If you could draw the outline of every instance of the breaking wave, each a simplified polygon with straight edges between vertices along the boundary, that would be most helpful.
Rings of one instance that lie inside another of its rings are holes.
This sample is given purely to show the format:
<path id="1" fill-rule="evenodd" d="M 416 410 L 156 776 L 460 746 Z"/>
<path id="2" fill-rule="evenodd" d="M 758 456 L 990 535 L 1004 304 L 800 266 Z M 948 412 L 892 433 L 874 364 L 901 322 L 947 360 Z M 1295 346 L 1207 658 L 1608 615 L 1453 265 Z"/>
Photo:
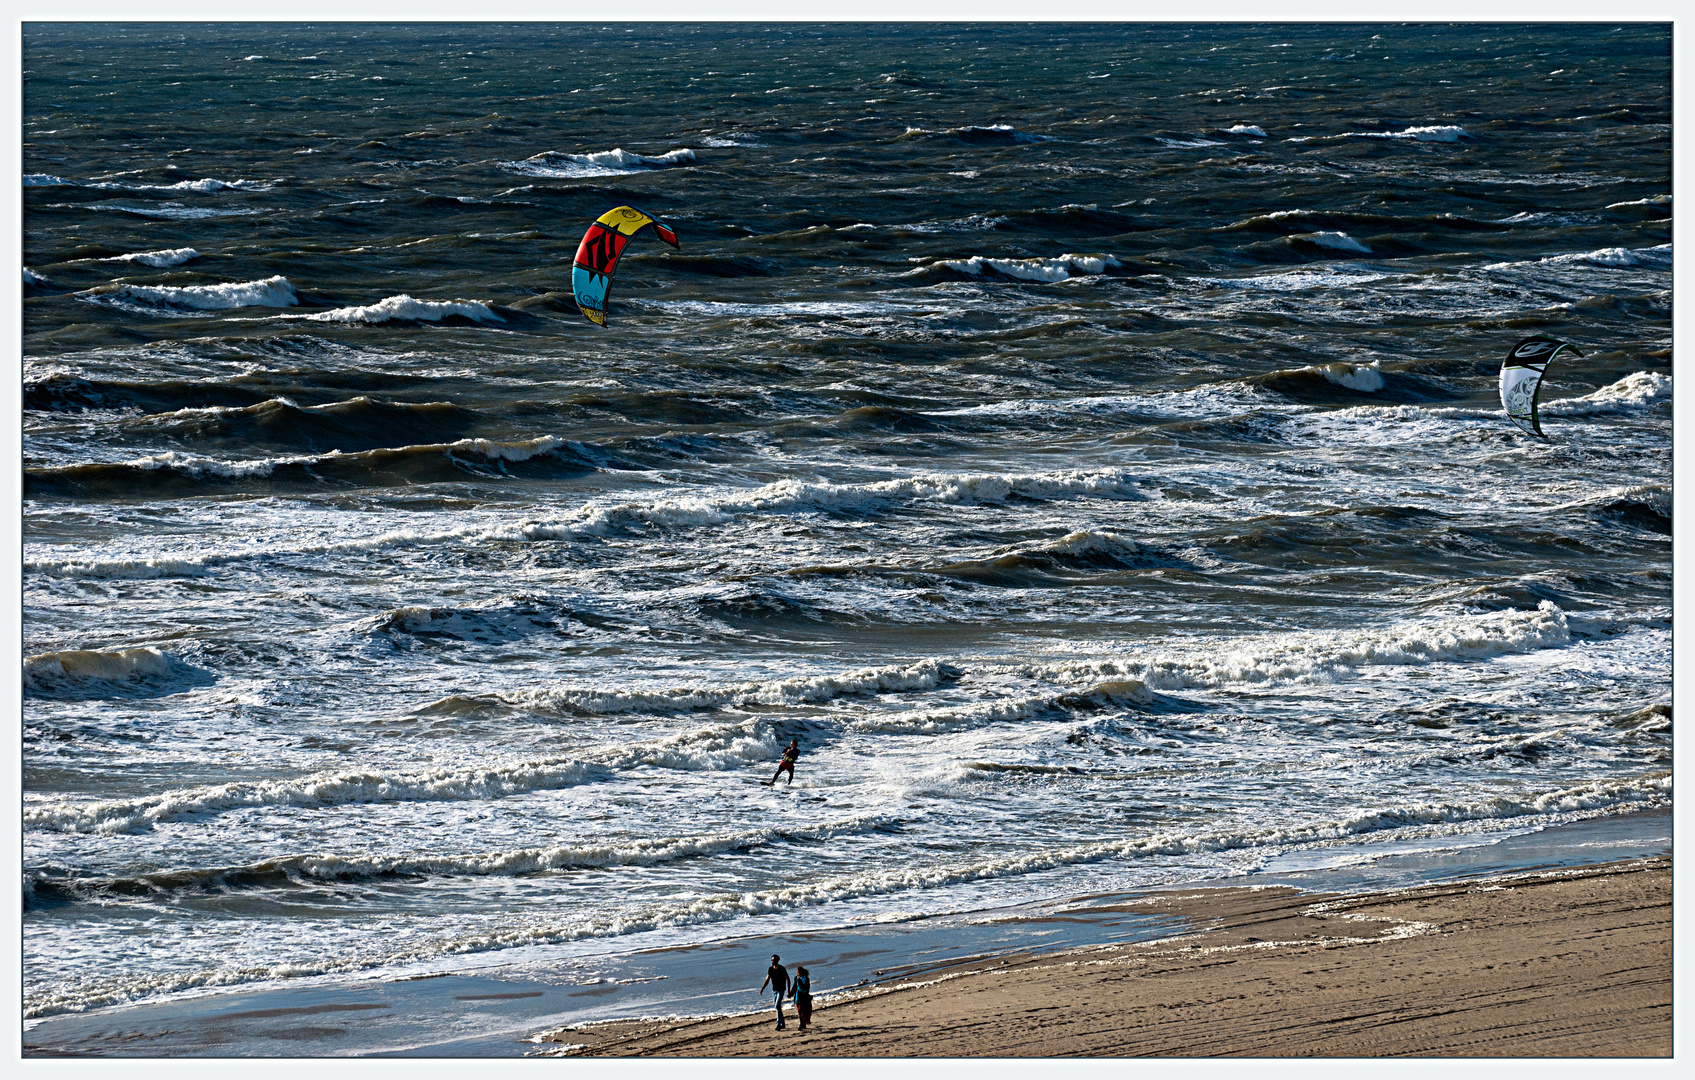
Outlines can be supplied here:
<path id="1" fill-rule="evenodd" d="M 1097 275 L 1122 266 L 1120 261 L 1110 256 L 1067 254 L 1055 258 L 999 259 L 976 256 L 961 260 L 941 260 L 931 265 L 944 267 L 975 277 L 983 275 L 985 271 L 1020 280 L 1052 283 L 1067 280 L 1078 274 Z"/>
<path id="2" fill-rule="evenodd" d="M 729 496 L 681 496 L 642 502 L 592 501 L 563 518 L 469 525 L 441 531 L 395 530 L 364 538 L 257 552 L 207 553 L 163 553 L 143 559 L 28 560 L 24 571 L 64 577 L 122 577 L 131 567 L 144 576 L 163 576 L 157 568 L 174 564 L 201 568 L 278 555 L 371 551 L 441 544 L 496 541 L 523 542 L 572 540 L 613 533 L 621 529 L 708 527 L 746 515 L 818 512 L 866 513 L 895 503 L 932 502 L 954 505 L 998 504 L 1014 498 L 1048 501 L 1085 498 L 1143 501 L 1141 473 L 1112 469 L 1030 473 L 928 473 L 861 484 L 806 483 L 788 479 Z M 411 461 L 433 456 L 457 468 L 441 454 L 463 444 L 412 447 L 402 450 L 240 463 L 215 462 L 202 458 L 176 463 L 165 454 L 122 465 L 32 470 L 26 477 L 26 489 L 33 483 L 70 485 L 78 477 L 65 475 L 77 469 L 132 470 L 113 474 L 112 481 L 133 486 L 135 471 L 175 464 L 200 470 L 200 475 L 215 475 L 219 467 L 254 470 L 251 475 L 269 475 L 281 462 L 320 471 L 336 462 L 351 464 L 368 478 L 372 463 Z M 488 440 L 464 440 L 465 449 L 477 448 Z M 528 444 L 516 444 L 513 453 L 524 453 Z M 583 467 L 601 467 L 591 459 Z"/>
<path id="3" fill-rule="evenodd" d="M 201 256 L 195 248 L 186 248 L 166 249 L 128 254 L 102 259 L 105 262 L 133 262 L 156 268 L 166 268 L 178 265 Z"/>
<path id="4" fill-rule="evenodd" d="M 820 841 L 897 827 L 901 820 L 887 815 L 866 815 L 822 824 L 779 826 L 698 836 L 645 838 L 592 844 L 560 844 L 473 855 L 408 855 L 400 856 L 315 854 L 283 856 L 245 865 L 188 869 L 112 878 L 67 878 L 35 871 L 28 885 L 34 896 L 75 900 L 112 894 L 147 895 L 197 889 L 249 888 L 327 882 L 361 881 L 398 876 L 493 876 L 514 877 L 573 870 L 625 866 L 650 866 L 732 852 L 748 851 L 775 844 Z"/>
<path id="5" fill-rule="evenodd" d="M 88 650 L 60 650 L 29 656 L 23 662 L 22 685 L 26 696 L 77 699 L 153 696 L 212 682 L 208 674 L 157 648 L 143 647 L 112 651 Z"/>
<path id="6" fill-rule="evenodd" d="M 930 658 L 910 665 L 860 669 L 837 675 L 797 677 L 724 686 L 685 687 L 639 691 L 623 691 L 571 688 L 551 688 L 500 695 L 507 703 L 531 709 L 543 709 L 571 714 L 598 715 L 634 712 L 662 714 L 754 704 L 772 705 L 818 703 L 846 696 L 933 689 L 959 673 L 953 667 Z"/>
<path id="7" fill-rule="evenodd" d="M 178 314 L 181 310 L 200 311 L 216 311 L 252 307 L 291 307 L 299 303 L 294 287 L 285 277 L 279 275 L 254 281 L 192 286 L 149 286 L 135 285 L 101 286 L 76 295 L 90 302 L 151 314 Z"/>
<path id="8" fill-rule="evenodd" d="M 305 963 L 168 973 L 124 979 L 31 997 L 25 1001 L 25 1018 L 91 1009 L 184 990 L 371 969 L 449 956 L 633 934 L 656 929 L 705 925 L 756 915 L 794 911 L 864 898 L 939 889 L 970 882 L 1008 879 L 1089 863 L 1258 849 L 1281 850 L 1318 847 L 1368 834 L 1404 830 L 1417 834 L 1468 823 L 1559 815 L 1567 819 L 1670 804 L 1672 778 L 1660 775 L 1617 781 L 1597 781 L 1517 799 L 1501 797 L 1475 802 L 1421 802 L 1367 809 L 1341 819 L 1242 832 L 1158 833 L 1114 841 L 1040 850 L 981 862 L 915 862 L 763 891 L 705 896 L 686 901 L 654 904 L 615 916 L 563 921 L 527 920 L 459 937 L 400 946 L 384 953 L 360 956 L 343 953 Z"/>
<path id="9" fill-rule="evenodd" d="M 1285 141 L 1299 143 L 1331 139 L 1363 138 L 1452 143 L 1462 138 L 1473 138 L 1462 126 L 1448 125 L 1428 125 L 1411 127 L 1398 132 L 1345 132 L 1337 135 L 1305 136 L 1291 137 Z"/>
<path id="10" fill-rule="evenodd" d="M 1582 265 L 1606 268 L 1630 268 L 1642 266 L 1669 267 L 1672 262 L 1672 245 L 1668 243 L 1648 248 L 1636 249 L 1613 247 L 1589 251 L 1548 256 L 1534 262 L 1504 262 L 1487 264 L 1483 269 L 1494 270 L 1537 265 Z"/>
<path id="11" fill-rule="evenodd" d="M 1671 400 L 1673 376 L 1657 372 L 1635 372 L 1614 383 L 1582 397 L 1545 401 L 1540 404 L 1540 411 L 1545 414 L 1564 415 L 1594 415 L 1633 412 L 1658 403 Z"/>
<path id="12" fill-rule="evenodd" d="M 571 178 L 620 175 L 691 164 L 697 160 L 693 149 L 681 148 L 657 155 L 642 155 L 616 148 L 608 151 L 585 154 L 575 154 L 547 151 L 523 160 L 502 162 L 503 167 L 524 175 L 549 178 Z"/>
<path id="13" fill-rule="evenodd" d="M 26 469 L 24 489 L 32 495 L 81 496 L 100 494 L 115 498 L 130 498 L 261 482 L 317 488 L 329 482 L 364 487 L 459 481 L 474 475 L 512 475 L 510 466 L 528 463 L 533 475 L 576 475 L 601 469 L 604 455 L 552 435 L 510 443 L 472 437 L 449 443 L 240 460 L 229 460 L 171 450 L 128 461 Z M 64 577 L 69 564 L 26 563 L 27 567 Z M 345 544 L 316 547 L 313 551 L 357 550 L 360 542 L 354 541 L 351 548 Z M 213 556 L 183 556 L 211 566 Z M 95 576 L 116 576 L 102 571 Z"/>
<path id="14" fill-rule="evenodd" d="M 27 802 L 23 812 L 24 827 L 56 832 L 109 834 L 147 830 L 161 822 L 181 820 L 237 808 L 270 806 L 329 807 L 358 803 L 489 799 L 524 792 L 562 788 L 602 778 L 605 768 L 573 758 L 521 762 L 481 769 L 440 768 L 394 773 L 377 770 L 312 774 L 294 779 L 238 782 L 179 789 L 156 795 L 125 799 L 90 801 L 59 799 Z"/>
<path id="15" fill-rule="evenodd" d="M 346 307 L 295 317 L 320 322 L 363 323 L 377 324 L 397 320 L 439 322 L 446 318 L 457 317 L 485 323 L 505 323 L 504 319 L 486 304 L 478 301 L 442 301 L 420 300 L 404 294 L 386 298 L 372 305 Z"/>
<path id="16" fill-rule="evenodd" d="M 1094 683 L 1114 679 L 1136 680 L 1153 690 L 1170 691 L 1261 684 L 1327 684 L 1355 677 L 1361 668 L 1376 666 L 1411 666 L 1480 659 L 1562 646 L 1574 640 L 1565 613 L 1550 601 L 1542 601 L 1534 611 L 1512 609 L 1480 615 L 1411 622 L 1361 632 L 1317 631 L 1250 637 L 1229 645 L 1199 645 L 1176 653 L 1151 652 L 1119 658 L 1056 664 L 1012 665 L 1003 671 L 1063 682 Z"/>

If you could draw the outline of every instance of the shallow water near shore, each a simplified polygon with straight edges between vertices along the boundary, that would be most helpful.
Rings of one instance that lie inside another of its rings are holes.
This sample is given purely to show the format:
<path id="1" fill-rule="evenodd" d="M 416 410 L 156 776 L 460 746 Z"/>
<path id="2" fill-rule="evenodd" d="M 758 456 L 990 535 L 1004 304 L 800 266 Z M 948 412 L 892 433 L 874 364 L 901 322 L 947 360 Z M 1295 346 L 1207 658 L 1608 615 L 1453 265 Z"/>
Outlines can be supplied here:
<path id="1" fill-rule="evenodd" d="M 1176 883 L 1289 873 L 1669 808 L 1672 802 L 1670 33 L 1665 26 L 926 27 L 30 26 L 24 36 L 24 1011 L 41 1022 L 204 992 L 306 992 L 443 971 L 635 971 L 640 950 L 949 919 Z M 630 202 L 677 227 L 681 251 L 639 237 L 620 264 L 605 330 L 583 321 L 569 297 L 569 262 L 589 219 Z M 1544 441 L 1502 420 L 1495 379 L 1507 347 L 1534 332 L 1577 343 L 1543 387 Z M 794 786 L 762 786 L 791 737 L 802 743 Z M 959 949 L 1010 947 L 1002 929 L 960 930 Z M 472 1045 L 445 1031 L 408 1033 L 399 1045 Z"/>
<path id="2" fill-rule="evenodd" d="M 1153 940 L 1194 929 L 1184 919 L 1124 912 L 1122 905 L 1157 890 L 1067 898 L 1000 909 L 679 945 L 619 950 L 604 941 L 564 962 L 536 951 L 529 960 L 479 971 L 471 958 L 399 975 L 392 981 L 336 980 L 307 988 L 282 985 L 31 1022 L 24 1041 L 36 1052 L 227 1056 L 293 1054 L 435 1056 L 524 1056 L 570 1044 L 569 1026 L 625 1018 L 702 1016 L 770 1011 L 771 996 L 755 992 L 770 953 L 808 967 L 820 997 L 867 984 L 930 978 L 938 969 L 973 959 Z M 1464 845 L 1390 845 L 1350 853 L 1344 866 L 1272 867 L 1263 873 L 1213 881 L 1172 883 L 1164 888 L 1292 887 L 1314 893 L 1357 893 L 1655 856 L 1671 852 L 1670 813 L 1651 812 L 1583 821 L 1533 832 L 1479 837 Z"/>

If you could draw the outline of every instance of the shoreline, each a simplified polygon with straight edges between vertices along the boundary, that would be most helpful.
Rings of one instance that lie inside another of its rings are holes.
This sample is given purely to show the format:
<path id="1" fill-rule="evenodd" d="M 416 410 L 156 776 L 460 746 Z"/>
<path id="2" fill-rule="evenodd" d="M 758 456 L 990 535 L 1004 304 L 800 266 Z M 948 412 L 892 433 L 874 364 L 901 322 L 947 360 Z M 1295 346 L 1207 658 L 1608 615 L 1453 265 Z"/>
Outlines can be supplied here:
<path id="1" fill-rule="evenodd" d="M 1220 917 L 1205 907 L 1174 906 L 1174 896 L 1266 895 L 1275 886 L 1302 897 L 1371 895 L 1653 858 L 1672 856 L 1670 812 L 1657 810 L 1606 816 L 1446 846 L 1398 844 L 1362 850 L 1341 863 L 1299 850 L 1278 855 L 1248 876 L 1154 884 L 1129 892 L 1070 894 L 1039 902 L 891 922 L 863 922 L 660 943 L 596 941 L 564 955 L 541 954 L 490 963 L 421 964 L 377 977 L 293 980 L 54 1015 L 28 1022 L 23 1037 L 25 1056 L 336 1056 L 519 1057 L 548 1052 L 544 1041 L 562 1031 L 611 1030 L 613 1025 L 675 1025 L 705 1018 L 730 1023 L 767 1017 L 770 999 L 754 995 L 767 958 L 773 951 L 811 968 L 820 1006 L 894 982 L 927 980 L 965 968 L 1181 940 Z"/>
<path id="2" fill-rule="evenodd" d="M 815 999 L 812 1031 L 798 1032 L 791 1007 L 788 1031 L 774 1032 L 771 1012 L 679 1020 L 607 1021 L 574 1026 L 546 1035 L 560 1047 L 547 1056 L 739 1057 L 1289 1056 L 1668 1057 L 1672 1054 L 1672 858 L 1652 858 L 1351 894 L 1307 893 L 1285 885 L 1177 889 L 1155 892 L 1117 907 L 1185 920 L 1192 929 L 1150 941 L 977 960 Z"/>

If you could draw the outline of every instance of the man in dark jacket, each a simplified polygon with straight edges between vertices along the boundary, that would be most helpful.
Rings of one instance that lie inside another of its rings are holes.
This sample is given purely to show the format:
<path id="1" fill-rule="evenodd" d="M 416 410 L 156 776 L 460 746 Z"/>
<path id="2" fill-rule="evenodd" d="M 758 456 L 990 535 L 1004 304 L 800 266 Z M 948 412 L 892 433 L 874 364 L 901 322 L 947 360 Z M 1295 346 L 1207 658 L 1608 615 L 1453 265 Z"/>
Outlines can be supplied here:
<path id="1" fill-rule="evenodd" d="M 777 1030 L 784 1030 L 786 1026 L 783 1010 L 783 1001 L 789 990 L 790 980 L 786 969 L 781 965 L 779 955 L 773 954 L 771 958 L 771 964 L 758 992 L 762 995 L 766 985 L 770 984 L 776 996 Z"/>

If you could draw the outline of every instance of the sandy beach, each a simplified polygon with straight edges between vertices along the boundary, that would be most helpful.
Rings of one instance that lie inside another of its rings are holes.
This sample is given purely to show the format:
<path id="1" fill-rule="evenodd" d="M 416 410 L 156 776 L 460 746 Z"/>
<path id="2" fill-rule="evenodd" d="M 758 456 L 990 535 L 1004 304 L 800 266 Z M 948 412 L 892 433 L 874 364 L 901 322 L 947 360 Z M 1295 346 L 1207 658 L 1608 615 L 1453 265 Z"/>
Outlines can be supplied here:
<path id="1" fill-rule="evenodd" d="M 770 1013 L 666 1022 L 611 1022 L 574 1027 L 550 1034 L 562 1055 L 723 1056 L 1346 1056 L 1660 1057 L 1672 1054 L 1672 867 L 1668 857 L 1343 896 L 1280 887 L 1199 889 L 1154 893 L 1128 907 L 1188 920 L 1194 931 L 1149 942 L 1038 956 L 1008 957 L 919 973 L 903 981 L 817 998 L 811 1031 L 774 1030 Z"/>

